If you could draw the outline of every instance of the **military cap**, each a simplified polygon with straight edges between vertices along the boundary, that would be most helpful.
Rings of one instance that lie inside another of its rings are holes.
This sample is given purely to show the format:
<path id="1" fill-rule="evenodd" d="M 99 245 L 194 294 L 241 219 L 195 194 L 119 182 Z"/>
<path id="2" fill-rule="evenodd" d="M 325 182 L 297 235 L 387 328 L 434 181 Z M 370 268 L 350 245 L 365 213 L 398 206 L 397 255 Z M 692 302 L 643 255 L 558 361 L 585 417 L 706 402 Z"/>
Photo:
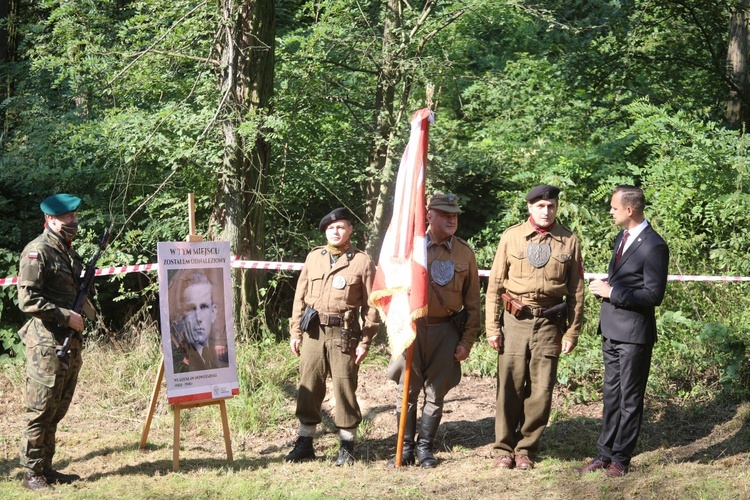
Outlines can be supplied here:
<path id="1" fill-rule="evenodd" d="M 538 199 L 557 199 L 560 191 L 559 187 L 543 184 L 534 187 L 528 193 L 525 198 L 529 202 L 533 202 Z"/>
<path id="2" fill-rule="evenodd" d="M 47 197 L 40 205 L 41 210 L 47 215 L 58 216 L 77 211 L 81 203 L 81 199 L 70 194 L 60 193 Z"/>
<path id="3" fill-rule="evenodd" d="M 458 205 L 458 196 L 452 194 L 436 193 L 429 198 L 427 209 L 435 209 L 450 213 L 460 214 L 462 212 Z"/>
<path id="4" fill-rule="evenodd" d="M 343 220 L 352 221 L 352 215 L 345 207 L 340 207 L 335 209 L 321 219 L 319 226 L 320 232 L 325 232 L 329 224 L 335 221 Z"/>

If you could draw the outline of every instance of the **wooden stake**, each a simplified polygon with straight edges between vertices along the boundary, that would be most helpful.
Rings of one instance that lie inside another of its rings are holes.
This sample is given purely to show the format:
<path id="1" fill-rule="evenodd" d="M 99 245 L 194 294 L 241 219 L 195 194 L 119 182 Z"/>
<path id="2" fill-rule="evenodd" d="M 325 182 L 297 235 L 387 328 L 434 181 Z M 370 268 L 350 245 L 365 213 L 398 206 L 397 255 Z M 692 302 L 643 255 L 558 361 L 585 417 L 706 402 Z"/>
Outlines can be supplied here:
<path id="1" fill-rule="evenodd" d="M 196 234 L 195 207 L 195 201 L 193 193 L 189 193 L 188 196 L 189 227 L 189 233 L 185 241 L 192 242 L 202 242 L 204 237 Z"/>
<path id="2" fill-rule="evenodd" d="M 432 110 L 434 104 L 433 100 L 434 90 L 435 89 L 434 84 L 430 83 L 428 83 L 426 87 L 426 107 L 431 110 Z"/>

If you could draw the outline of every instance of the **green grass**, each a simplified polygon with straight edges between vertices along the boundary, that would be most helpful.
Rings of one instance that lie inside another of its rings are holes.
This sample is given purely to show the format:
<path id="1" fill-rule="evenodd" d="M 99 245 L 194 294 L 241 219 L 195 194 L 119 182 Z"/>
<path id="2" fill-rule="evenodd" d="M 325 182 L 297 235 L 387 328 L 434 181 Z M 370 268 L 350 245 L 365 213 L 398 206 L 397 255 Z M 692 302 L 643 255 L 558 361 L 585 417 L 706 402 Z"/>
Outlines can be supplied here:
<path id="1" fill-rule="evenodd" d="M 576 498 L 750 498 L 750 404 L 729 404 L 719 399 L 700 404 L 648 399 L 646 420 L 632 472 L 624 478 L 610 481 L 597 474 L 580 478 L 570 469 L 581 464 L 594 449 L 598 426 L 597 409 L 558 396 L 536 468 L 528 473 L 492 469 L 491 420 L 494 384 L 474 376 L 476 368 L 463 367 L 469 374 L 462 383 L 463 391 L 453 404 L 466 405 L 469 399 L 486 402 L 482 415 L 445 418 L 456 432 L 473 425 L 471 432 L 484 433 L 478 445 L 465 435 L 453 436 L 442 427 L 438 437 L 440 466 L 432 471 L 414 468 L 392 471 L 384 466 L 393 449 L 392 391 L 370 392 L 370 399 L 380 394 L 383 399 L 369 402 L 381 412 L 367 416 L 360 427 L 356 452 L 360 459 L 353 467 L 335 468 L 330 461 L 337 452 L 338 439 L 329 422 L 321 427 L 316 442 L 317 461 L 291 465 L 282 461 L 294 436 L 297 423 L 293 415 L 298 363 L 285 341 L 238 345 L 237 355 L 242 393 L 228 402 L 234 462 L 226 461 L 217 405 L 181 411 L 180 471 L 172 472 L 172 414 L 162 391 L 145 451 L 137 449 L 160 356 L 147 340 L 135 339 L 120 351 L 101 344 L 90 344 L 84 354 L 84 368 L 74 404 L 60 428 L 56 467 L 81 474 L 85 480 L 73 485 L 57 487 L 55 498 L 516 498 L 521 497 Z M 0 498 L 23 498 L 33 496 L 21 489 L 16 455 L 22 420 L 23 365 L 3 365 L 0 391 L 6 411 L 0 417 Z M 363 377 L 377 386 L 384 377 L 387 352 L 375 345 L 363 368 Z M 472 356 L 491 359 L 494 352 L 479 342 Z"/>

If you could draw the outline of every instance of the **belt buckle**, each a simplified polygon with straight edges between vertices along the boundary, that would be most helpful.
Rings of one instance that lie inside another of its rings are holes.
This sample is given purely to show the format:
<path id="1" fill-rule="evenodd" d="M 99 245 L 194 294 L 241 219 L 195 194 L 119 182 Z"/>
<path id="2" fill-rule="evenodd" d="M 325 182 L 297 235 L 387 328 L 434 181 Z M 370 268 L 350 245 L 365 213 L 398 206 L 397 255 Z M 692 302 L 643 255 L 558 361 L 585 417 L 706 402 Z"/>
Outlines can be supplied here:
<path id="1" fill-rule="evenodd" d="M 329 315 L 326 313 L 319 312 L 320 325 L 328 326 L 329 322 Z"/>

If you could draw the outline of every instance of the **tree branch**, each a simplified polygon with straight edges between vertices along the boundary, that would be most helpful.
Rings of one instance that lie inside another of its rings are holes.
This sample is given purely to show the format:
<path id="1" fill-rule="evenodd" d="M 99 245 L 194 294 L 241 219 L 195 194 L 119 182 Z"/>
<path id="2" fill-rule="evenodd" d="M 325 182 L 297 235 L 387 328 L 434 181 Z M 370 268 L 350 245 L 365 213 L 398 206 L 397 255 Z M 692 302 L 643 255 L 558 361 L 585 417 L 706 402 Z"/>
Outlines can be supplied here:
<path id="1" fill-rule="evenodd" d="M 176 22 L 164 33 L 156 40 L 152 44 L 149 48 L 142 52 L 130 63 L 124 68 L 107 83 L 107 85 L 111 85 L 115 81 L 139 60 L 144 55 L 153 50 L 154 47 L 159 43 L 182 22 L 193 14 L 198 9 L 206 5 L 207 0 L 203 0 L 200 4 L 197 5 Z"/>

